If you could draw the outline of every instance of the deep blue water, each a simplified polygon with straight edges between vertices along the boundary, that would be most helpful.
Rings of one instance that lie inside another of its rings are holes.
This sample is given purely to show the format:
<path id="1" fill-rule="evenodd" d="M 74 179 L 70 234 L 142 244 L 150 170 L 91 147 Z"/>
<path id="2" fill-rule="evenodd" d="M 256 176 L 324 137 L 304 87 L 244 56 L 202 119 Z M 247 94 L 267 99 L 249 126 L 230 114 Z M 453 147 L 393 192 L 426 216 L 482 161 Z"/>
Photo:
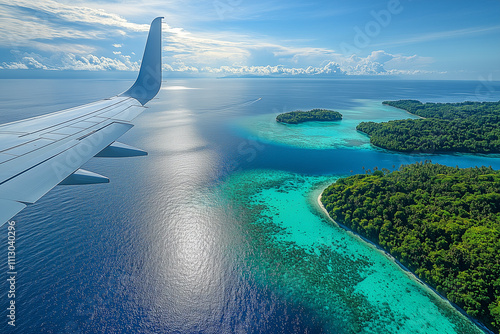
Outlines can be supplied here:
<path id="1" fill-rule="evenodd" d="M 0 333 L 335 333 L 336 329 L 300 299 L 290 299 L 277 290 L 273 282 L 263 283 L 246 259 L 255 251 L 245 232 L 246 221 L 227 199 L 219 198 L 214 188 L 236 172 L 258 169 L 272 169 L 310 175 L 341 175 L 362 172 L 362 168 L 385 167 L 391 169 L 401 164 L 428 159 L 453 166 L 489 165 L 500 169 L 500 159 L 467 155 L 401 155 L 374 149 L 305 149 L 264 141 L 241 134 L 234 126 L 241 118 L 310 108 L 355 109 L 367 100 L 414 99 L 436 102 L 458 102 L 468 100 L 500 100 L 500 84 L 496 83 L 486 91 L 479 82 L 426 81 L 339 80 L 220 79 L 216 80 L 168 80 L 155 100 L 147 104 L 150 108 L 135 121 L 136 126 L 119 140 L 149 151 L 149 157 L 133 159 L 93 159 L 84 168 L 111 177 L 111 183 L 107 185 L 76 187 L 57 187 L 38 202 L 16 216 L 18 277 L 16 300 L 16 332 L 7 323 L 4 310 L 0 319 Z M 131 84 L 125 81 L 62 80 L 1 80 L 0 124 L 79 105 L 122 92 Z M 0 274 L 6 278 L 7 229 L 4 224 L 0 238 L 0 264 Z M 6 280 L 0 279 L 0 309 L 6 310 L 8 301 Z"/>

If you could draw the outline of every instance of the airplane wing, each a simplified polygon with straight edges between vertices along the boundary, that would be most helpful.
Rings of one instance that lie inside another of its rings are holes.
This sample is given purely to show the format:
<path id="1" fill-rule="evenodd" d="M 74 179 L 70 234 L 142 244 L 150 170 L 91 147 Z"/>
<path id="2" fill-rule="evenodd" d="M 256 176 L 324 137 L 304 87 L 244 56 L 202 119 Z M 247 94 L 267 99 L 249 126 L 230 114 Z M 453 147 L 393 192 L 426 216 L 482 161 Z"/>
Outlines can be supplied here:
<path id="1" fill-rule="evenodd" d="M 161 85 L 161 17 L 157 17 L 151 24 L 139 74 L 136 81 L 131 88 L 121 94 L 108 99 L 38 117 L 0 125 L 0 225 L 5 223 L 28 205 L 34 203 L 58 184 L 69 185 L 106 183 L 110 181 L 105 177 L 79 168 L 93 157 L 127 157 L 147 155 L 146 152 L 115 141 L 134 126 L 131 121 L 146 109 L 144 105 L 158 93 Z"/>

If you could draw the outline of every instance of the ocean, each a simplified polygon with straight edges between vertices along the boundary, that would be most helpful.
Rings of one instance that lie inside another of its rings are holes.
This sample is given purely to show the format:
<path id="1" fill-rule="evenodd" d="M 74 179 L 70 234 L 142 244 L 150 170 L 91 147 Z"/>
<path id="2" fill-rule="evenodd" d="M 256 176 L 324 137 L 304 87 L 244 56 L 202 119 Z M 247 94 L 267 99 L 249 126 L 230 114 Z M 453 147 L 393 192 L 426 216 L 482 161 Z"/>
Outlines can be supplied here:
<path id="1" fill-rule="evenodd" d="M 7 225 L 0 227 L 0 276 L 1 333 L 401 333 L 483 333 L 472 322 L 373 246 L 329 222 L 316 203 L 323 188 L 336 179 L 376 167 L 394 169 L 404 164 L 428 160 L 446 165 L 465 167 L 485 165 L 500 169 L 499 156 L 391 153 L 371 146 L 368 137 L 355 131 L 355 125 L 364 120 L 382 121 L 412 117 L 407 112 L 381 105 L 384 100 L 413 99 L 429 102 L 500 101 L 500 83 L 465 81 L 250 79 L 167 79 L 157 97 L 148 104 L 148 109 L 134 121 L 135 126 L 119 140 L 150 152 L 148 157 L 121 159 L 93 158 L 84 168 L 109 177 L 112 183 L 92 186 L 59 186 L 16 216 L 16 327 L 7 325 Z M 124 80 L 2 80 L 0 124 L 76 106 L 118 94 L 132 83 Z M 292 127 L 276 123 L 274 117 L 281 112 L 325 108 L 341 111 L 345 119 L 335 124 L 308 123 Z"/>

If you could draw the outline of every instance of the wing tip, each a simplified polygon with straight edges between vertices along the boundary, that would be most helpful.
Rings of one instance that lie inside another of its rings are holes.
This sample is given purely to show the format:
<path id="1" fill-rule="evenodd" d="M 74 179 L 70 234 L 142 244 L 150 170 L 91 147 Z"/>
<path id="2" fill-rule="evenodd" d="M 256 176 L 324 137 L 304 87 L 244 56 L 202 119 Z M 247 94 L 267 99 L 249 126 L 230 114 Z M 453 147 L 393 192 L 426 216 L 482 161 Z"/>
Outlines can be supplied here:
<path id="1" fill-rule="evenodd" d="M 123 96 L 128 96 L 136 99 L 143 105 L 155 97 L 160 89 L 162 80 L 162 54 L 161 50 L 162 20 L 165 17 L 156 17 L 151 24 L 138 77 L 134 84 L 125 92 L 120 95 Z"/>

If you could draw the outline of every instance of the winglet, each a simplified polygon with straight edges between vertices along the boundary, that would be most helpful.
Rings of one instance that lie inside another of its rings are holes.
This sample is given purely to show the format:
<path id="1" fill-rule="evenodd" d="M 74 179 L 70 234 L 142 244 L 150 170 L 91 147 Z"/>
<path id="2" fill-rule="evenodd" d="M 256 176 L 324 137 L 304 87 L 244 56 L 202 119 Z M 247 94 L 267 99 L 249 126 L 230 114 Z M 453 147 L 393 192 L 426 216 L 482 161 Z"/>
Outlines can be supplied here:
<path id="1" fill-rule="evenodd" d="M 161 36 L 162 24 L 161 24 L 163 17 L 157 17 L 151 24 L 139 74 L 137 79 L 130 89 L 120 95 L 123 96 L 128 96 L 136 99 L 143 105 L 144 105 L 153 98 L 154 98 L 160 89 L 162 78 L 161 68 L 162 64 Z"/>

